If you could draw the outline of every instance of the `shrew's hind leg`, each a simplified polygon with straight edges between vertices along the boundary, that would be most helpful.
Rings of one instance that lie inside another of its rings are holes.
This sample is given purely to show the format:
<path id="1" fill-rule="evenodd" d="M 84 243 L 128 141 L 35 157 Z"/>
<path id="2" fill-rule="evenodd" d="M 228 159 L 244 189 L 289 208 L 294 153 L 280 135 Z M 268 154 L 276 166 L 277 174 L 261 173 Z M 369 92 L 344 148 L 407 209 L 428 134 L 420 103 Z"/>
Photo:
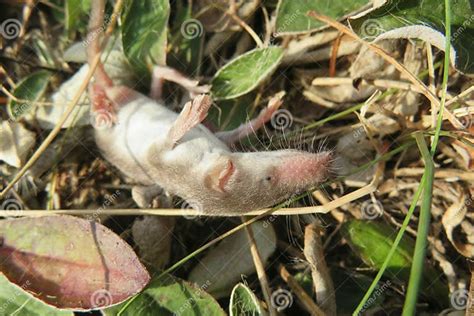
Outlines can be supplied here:
<path id="1" fill-rule="evenodd" d="M 261 111 L 257 117 L 251 120 L 247 123 L 243 124 L 234 130 L 216 133 L 217 137 L 227 144 L 230 145 L 255 132 L 269 121 L 270 121 L 273 115 L 282 104 L 282 95 L 278 94 L 270 99 L 266 108 Z"/>
<path id="2" fill-rule="evenodd" d="M 200 86 L 198 81 L 188 78 L 175 69 L 169 67 L 163 66 L 155 66 L 153 70 L 150 96 L 154 99 L 158 101 L 162 100 L 163 84 L 165 80 L 169 81 L 174 82 L 185 88 L 190 94 L 191 98 L 199 94 L 209 93 L 210 88 L 208 85 L 204 85 Z"/>

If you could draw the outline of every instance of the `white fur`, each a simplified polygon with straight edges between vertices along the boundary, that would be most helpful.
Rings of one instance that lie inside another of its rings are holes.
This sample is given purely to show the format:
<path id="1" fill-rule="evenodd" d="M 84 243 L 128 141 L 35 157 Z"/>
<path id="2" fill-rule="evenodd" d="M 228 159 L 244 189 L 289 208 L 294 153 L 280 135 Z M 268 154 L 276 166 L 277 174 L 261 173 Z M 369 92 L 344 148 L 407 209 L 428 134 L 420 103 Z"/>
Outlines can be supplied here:
<path id="1" fill-rule="evenodd" d="M 168 147 L 169 143 L 166 138 L 178 115 L 160 104 L 140 94 L 136 99 L 125 104 L 118 111 L 116 124 L 110 128 L 96 130 L 96 141 L 106 158 L 136 183 L 147 186 L 158 185 L 167 191 L 183 198 L 191 205 L 207 214 L 234 214 L 270 206 L 301 190 L 321 181 L 327 170 L 328 155 L 323 153 L 318 154 L 289 150 L 247 153 L 232 153 L 229 148 L 204 126 L 199 125 L 187 132 L 174 148 Z M 221 171 L 225 173 L 229 160 L 234 168 L 234 171 L 222 190 L 207 184 L 210 179 L 218 184 Z M 302 172 L 294 177 L 283 176 L 282 172 L 293 170 L 291 163 L 301 165 L 302 160 L 308 162 L 308 173 Z M 322 168 L 315 171 L 314 165 L 320 164 Z M 271 181 L 265 180 L 271 175 Z M 278 179 L 285 179 L 284 183 Z"/>

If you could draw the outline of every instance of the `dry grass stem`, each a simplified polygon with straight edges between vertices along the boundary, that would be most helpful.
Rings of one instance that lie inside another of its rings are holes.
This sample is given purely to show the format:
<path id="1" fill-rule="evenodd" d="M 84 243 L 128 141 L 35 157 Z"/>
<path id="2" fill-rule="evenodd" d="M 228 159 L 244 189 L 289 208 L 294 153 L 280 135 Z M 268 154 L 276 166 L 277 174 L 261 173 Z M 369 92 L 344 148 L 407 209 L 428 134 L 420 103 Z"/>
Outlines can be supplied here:
<path id="1" fill-rule="evenodd" d="M 269 284 L 267 275 L 266 274 L 264 265 L 255 240 L 253 230 L 250 224 L 249 226 L 245 226 L 245 230 L 250 244 L 250 249 L 258 277 L 262 290 L 267 307 L 270 315 L 275 316 L 277 315 L 276 311 L 271 301 L 271 292 Z M 242 216 L 242 222 L 245 223 L 246 219 Z"/>
<path id="2" fill-rule="evenodd" d="M 302 305 L 311 315 L 322 316 L 326 315 L 320 307 L 319 307 L 294 278 L 283 265 L 280 265 L 280 275 L 282 278 L 288 285 L 291 289 L 293 293 L 297 296 L 300 301 Z"/>
<path id="3" fill-rule="evenodd" d="M 304 237 L 304 254 L 311 267 L 313 283 L 318 304 L 329 315 L 336 315 L 336 304 L 334 287 L 324 256 L 322 241 L 319 235 L 320 229 L 317 223 L 313 223 L 306 226 Z"/>

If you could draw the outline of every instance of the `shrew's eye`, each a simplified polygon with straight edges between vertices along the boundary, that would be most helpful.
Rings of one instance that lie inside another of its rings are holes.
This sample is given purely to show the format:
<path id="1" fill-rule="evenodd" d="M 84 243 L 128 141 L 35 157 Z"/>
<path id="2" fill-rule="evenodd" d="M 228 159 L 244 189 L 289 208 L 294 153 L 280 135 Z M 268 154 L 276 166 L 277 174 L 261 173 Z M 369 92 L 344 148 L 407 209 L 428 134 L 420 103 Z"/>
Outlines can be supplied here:
<path id="1" fill-rule="evenodd" d="M 272 177 L 270 176 L 268 176 L 264 179 L 267 181 L 271 181 L 272 179 Z"/>

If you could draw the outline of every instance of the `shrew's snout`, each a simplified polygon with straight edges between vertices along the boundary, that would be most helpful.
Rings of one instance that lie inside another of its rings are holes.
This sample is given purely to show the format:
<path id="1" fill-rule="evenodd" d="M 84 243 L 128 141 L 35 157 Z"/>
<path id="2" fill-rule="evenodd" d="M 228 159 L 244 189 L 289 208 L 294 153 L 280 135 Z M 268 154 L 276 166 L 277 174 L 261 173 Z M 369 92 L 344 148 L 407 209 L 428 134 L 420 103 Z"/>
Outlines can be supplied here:
<path id="1" fill-rule="evenodd" d="M 317 183 L 325 180 L 329 173 L 330 167 L 332 160 L 332 154 L 330 151 L 326 151 L 315 154 L 305 152 L 293 153 L 291 156 L 283 158 L 281 165 L 277 167 L 277 172 L 281 181 L 289 184 L 293 183 L 305 186 Z"/>

